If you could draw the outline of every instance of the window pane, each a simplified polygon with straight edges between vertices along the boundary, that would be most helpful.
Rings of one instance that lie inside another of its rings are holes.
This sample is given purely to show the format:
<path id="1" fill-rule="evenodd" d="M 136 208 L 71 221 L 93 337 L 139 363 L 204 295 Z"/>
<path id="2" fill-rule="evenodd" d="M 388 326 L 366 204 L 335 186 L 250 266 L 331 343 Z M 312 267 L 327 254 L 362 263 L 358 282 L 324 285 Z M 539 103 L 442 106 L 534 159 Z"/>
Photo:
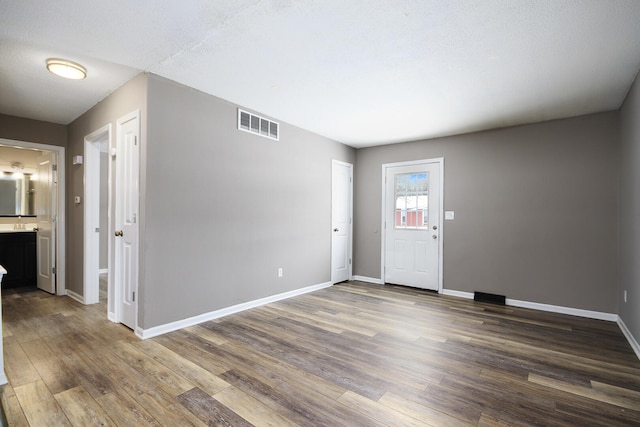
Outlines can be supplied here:
<path id="1" fill-rule="evenodd" d="M 426 172 L 395 175 L 395 227 L 405 229 L 424 229 L 428 228 L 428 196 L 429 176 Z"/>

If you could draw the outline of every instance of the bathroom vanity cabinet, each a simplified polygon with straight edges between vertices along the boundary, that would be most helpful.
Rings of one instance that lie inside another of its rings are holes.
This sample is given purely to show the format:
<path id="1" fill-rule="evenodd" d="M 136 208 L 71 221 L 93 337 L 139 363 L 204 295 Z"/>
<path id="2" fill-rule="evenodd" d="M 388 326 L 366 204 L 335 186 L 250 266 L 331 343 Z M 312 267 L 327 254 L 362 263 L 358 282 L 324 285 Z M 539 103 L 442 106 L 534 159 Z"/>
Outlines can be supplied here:
<path id="1" fill-rule="evenodd" d="M 1 285 L 3 289 L 24 286 L 36 286 L 36 232 L 30 231 L 23 231 L 19 232 L 0 232 L 0 264 L 6 269 L 7 273 L 3 278 Z"/>

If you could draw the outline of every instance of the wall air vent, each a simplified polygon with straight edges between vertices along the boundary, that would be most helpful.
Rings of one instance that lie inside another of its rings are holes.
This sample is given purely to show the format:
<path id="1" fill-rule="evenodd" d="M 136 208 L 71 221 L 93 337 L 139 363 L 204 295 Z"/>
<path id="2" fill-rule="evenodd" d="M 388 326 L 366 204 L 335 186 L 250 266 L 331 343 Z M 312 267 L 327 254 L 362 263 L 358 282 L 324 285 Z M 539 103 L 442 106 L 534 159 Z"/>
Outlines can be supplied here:
<path id="1" fill-rule="evenodd" d="M 238 129 L 268 138 L 275 140 L 279 140 L 279 125 L 278 123 L 239 109 L 238 110 Z"/>

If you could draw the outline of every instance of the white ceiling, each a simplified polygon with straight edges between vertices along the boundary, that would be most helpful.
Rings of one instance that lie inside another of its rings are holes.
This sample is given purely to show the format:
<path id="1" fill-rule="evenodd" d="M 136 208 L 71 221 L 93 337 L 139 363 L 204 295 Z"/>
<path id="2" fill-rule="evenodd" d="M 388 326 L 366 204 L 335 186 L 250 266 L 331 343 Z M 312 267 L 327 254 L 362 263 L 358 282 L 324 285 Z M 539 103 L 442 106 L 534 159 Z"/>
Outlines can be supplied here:
<path id="1" fill-rule="evenodd" d="M 405 141 L 613 110 L 620 106 L 640 66 L 640 0 L 326 0 L 136 0 L 83 1 L 75 0 L 3 0 L 0 4 L 0 113 L 65 124 L 69 123 L 141 71 L 148 71 L 355 147 Z M 89 70 L 86 81 L 67 81 L 48 73 L 43 65 L 47 57 L 62 57 L 82 63 Z"/>

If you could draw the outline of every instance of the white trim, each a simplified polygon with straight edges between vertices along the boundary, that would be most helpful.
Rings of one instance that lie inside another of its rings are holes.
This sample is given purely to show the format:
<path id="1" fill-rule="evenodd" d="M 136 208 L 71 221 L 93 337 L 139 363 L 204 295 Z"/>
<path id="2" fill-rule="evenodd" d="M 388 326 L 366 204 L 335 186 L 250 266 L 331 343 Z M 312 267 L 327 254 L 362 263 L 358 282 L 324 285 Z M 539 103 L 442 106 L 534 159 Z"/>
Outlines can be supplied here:
<path id="1" fill-rule="evenodd" d="M 66 294 L 66 172 L 65 168 L 66 160 L 66 151 L 65 147 L 15 140 L 0 138 L 0 145 L 11 147 L 29 148 L 48 151 L 56 152 L 57 156 L 57 178 L 58 182 L 57 197 L 56 246 L 56 293 L 61 296 Z"/>
<path id="2" fill-rule="evenodd" d="M 71 290 L 67 290 L 67 296 L 73 299 L 82 304 L 86 304 L 84 299 L 83 296 Z"/>
<path id="3" fill-rule="evenodd" d="M 98 272 L 100 274 L 108 274 L 109 271 L 108 268 L 103 268 L 105 269 L 99 269 Z"/>
<path id="4" fill-rule="evenodd" d="M 2 331 L 2 305 L 0 300 L 0 386 L 8 383 L 4 370 L 3 342 Z M 3 277 L 7 272 L 5 268 L 0 264 L 0 284 L 2 283 Z"/>
<path id="5" fill-rule="evenodd" d="M 506 298 L 505 305 L 510 306 L 531 309 L 541 311 L 557 313 L 608 321 L 617 321 L 618 317 L 616 314 L 601 312 L 587 310 L 568 307 L 546 304 L 512 299 Z M 446 289 L 441 292 L 445 295 L 469 299 L 474 299 L 474 293 Z"/>
<path id="6" fill-rule="evenodd" d="M 147 329 L 137 327 L 135 331 L 136 335 L 142 339 L 146 339 L 198 324 L 211 320 L 226 316 L 274 302 L 300 295 L 312 292 L 333 286 L 330 281 L 316 285 L 314 285 L 299 289 L 239 304 L 199 315 L 161 325 Z"/>
<path id="7" fill-rule="evenodd" d="M 440 292 L 445 295 L 451 296 L 468 299 L 472 299 L 474 298 L 474 294 L 472 293 L 466 292 L 447 289 L 444 289 Z"/>
<path id="8" fill-rule="evenodd" d="M 587 310 L 561 306 L 517 300 L 506 298 L 506 305 L 523 308 L 527 308 L 536 310 L 570 315 L 608 321 L 617 321 L 618 316 L 616 314 L 601 312 Z"/>
<path id="9" fill-rule="evenodd" d="M 439 163 L 440 176 L 439 201 L 440 205 L 439 220 L 439 245 L 438 249 L 439 253 L 438 270 L 438 287 L 437 292 L 440 293 L 444 290 L 443 277 L 443 265 L 444 251 L 443 249 L 444 235 L 444 157 L 389 163 L 382 164 L 382 190 L 381 229 L 381 279 L 384 284 L 385 278 L 385 261 L 386 229 L 385 225 L 386 211 L 386 168 L 410 166 Z"/>
<path id="10" fill-rule="evenodd" d="M 361 276 L 355 275 L 354 277 L 353 275 L 353 280 L 365 282 L 374 284 L 383 285 L 384 285 L 384 281 L 380 279 L 363 276 Z"/>
<path id="11" fill-rule="evenodd" d="M 84 179 L 84 223 L 83 230 L 84 238 L 83 261 L 83 292 L 85 304 L 99 303 L 99 252 L 100 237 L 94 230 L 100 226 L 99 200 L 100 196 L 100 179 L 101 175 L 100 168 L 100 144 L 106 141 L 109 146 L 111 142 L 111 132 L 112 126 L 110 123 L 84 137 L 84 158 L 85 162 L 83 167 Z"/>
<path id="12" fill-rule="evenodd" d="M 631 346 L 639 360 L 640 358 L 640 345 L 632 334 L 627 327 L 623 320 L 618 315 L 617 323 L 619 327 Z"/>
<path id="13" fill-rule="evenodd" d="M 348 207 L 350 219 L 349 223 L 348 242 L 348 254 L 349 258 L 348 273 L 348 280 L 351 280 L 353 276 L 352 266 L 353 252 L 353 173 L 354 169 L 353 164 L 338 160 L 332 158 L 332 167 L 331 171 L 332 181 L 332 189 L 333 187 L 333 174 L 335 166 L 343 166 L 348 168 L 350 180 L 349 187 L 349 205 Z M 331 283 L 337 283 L 333 276 L 333 253 L 331 253 Z M 332 243 L 331 247 L 333 252 L 333 232 L 330 231 L 331 235 Z M 332 198 L 331 214 L 333 218 L 333 193 Z M 333 228 L 333 223 L 332 226 L 330 230 Z"/>

